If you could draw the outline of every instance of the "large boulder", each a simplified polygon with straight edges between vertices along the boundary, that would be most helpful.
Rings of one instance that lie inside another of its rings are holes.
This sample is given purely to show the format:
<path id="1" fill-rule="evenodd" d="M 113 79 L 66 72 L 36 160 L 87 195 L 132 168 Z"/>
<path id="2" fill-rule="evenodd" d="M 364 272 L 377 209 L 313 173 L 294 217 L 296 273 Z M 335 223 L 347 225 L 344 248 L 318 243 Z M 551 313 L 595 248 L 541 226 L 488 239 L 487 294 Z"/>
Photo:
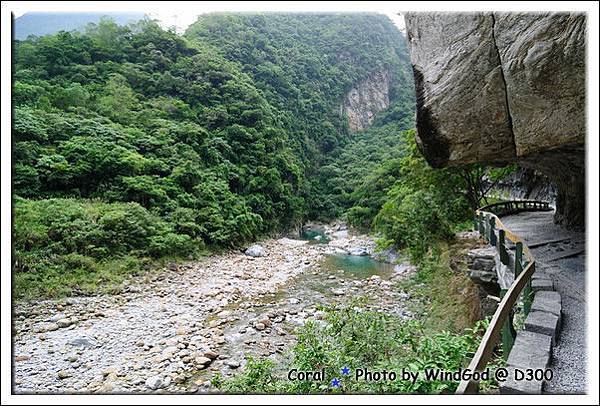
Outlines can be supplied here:
<path id="1" fill-rule="evenodd" d="M 497 307 L 497 302 L 489 297 L 498 297 L 500 294 L 500 287 L 498 275 L 496 269 L 496 262 L 497 252 L 495 247 L 484 247 L 469 250 L 467 254 L 467 266 L 469 271 L 468 275 L 472 282 L 476 284 L 477 288 L 481 312 L 480 316 L 483 317 L 494 314 Z"/>
<path id="2" fill-rule="evenodd" d="M 522 157 L 572 145 L 583 144 L 585 140 L 585 16 L 581 14 L 549 14 L 497 13 L 494 17 L 494 41 L 499 54 L 503 72 L 517 156 Z"/>
<path id="3" fill-rule="evenodd" d="M 255 244 L 246 249 L 245 254 L 252 257 L 261 257 L 266 255 L 265 249 L 260 245 L 259 244 Z"/>
<path id="4" fill-rule="evenodd" d="M 407 34 L 414 74 L 417 100 L 417 142 L 428 162 L 435 167 L 473 163 L 503 164 L 515 162 L 524 167 L 538 169 L 555 183 L 557 192 L 557 221 L 570 226 L 583 226 L 585 219 L 585 54 L 586 19 L 585 14 L 565 13 L 410 13 L 406 15 Z"/>
<path id="5" fill-rule="evenodd" d="M 413 68 L 417 101 L 417 141 L 426 159 L 433 167 L 443 167 L 450 163 L 467 163 L 487 159 L 503 159 L 508 160 L 514 156 L 515 152 L 506 104 L 506 97 L 499 57 L 493 39 L 493 17 L 488 14 L 457 14 L 419 13 L 406 16 L 409 47 Z"/>

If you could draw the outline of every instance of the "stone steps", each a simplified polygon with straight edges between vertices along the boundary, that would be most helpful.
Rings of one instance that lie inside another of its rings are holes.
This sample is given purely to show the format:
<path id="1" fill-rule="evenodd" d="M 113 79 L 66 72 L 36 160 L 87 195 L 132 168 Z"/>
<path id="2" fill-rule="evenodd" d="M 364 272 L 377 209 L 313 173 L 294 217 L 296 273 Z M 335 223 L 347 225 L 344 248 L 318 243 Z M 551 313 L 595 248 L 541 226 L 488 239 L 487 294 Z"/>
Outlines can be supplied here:
<path id="1" fill-rule="evenodd" d="M 579 255 L 583 253 L 585 253 L 585 247 L 579 247 L 581 248 L 576 248 L 562 253 L 558 255 L 547 260 L 549 262 L 557 261 L 558 260 L 567 258 Z"/>
<path id="2" fill-rule="evenodd" d="M 544 381 L 530 380 L 516 380 L 514 370 L 518 369 L 522 371 L 529 369 L 546 369 L 551 365 L 552 349 L 556 343 L 561 324 L 562 304 L 561 295 L 553 289 L 553 283 L 549 276 L 542 272 L 536 272 L 532 279 L 532 287 L 535 293 L 534 299 L 529 313 L 524 324 L 524 329 L 518 332 L 513 346 L 507 361 L 507 368 L 509 372 L 508 379 L 500 385 L 500 394 L 539 394 L 543 392 Z"/>

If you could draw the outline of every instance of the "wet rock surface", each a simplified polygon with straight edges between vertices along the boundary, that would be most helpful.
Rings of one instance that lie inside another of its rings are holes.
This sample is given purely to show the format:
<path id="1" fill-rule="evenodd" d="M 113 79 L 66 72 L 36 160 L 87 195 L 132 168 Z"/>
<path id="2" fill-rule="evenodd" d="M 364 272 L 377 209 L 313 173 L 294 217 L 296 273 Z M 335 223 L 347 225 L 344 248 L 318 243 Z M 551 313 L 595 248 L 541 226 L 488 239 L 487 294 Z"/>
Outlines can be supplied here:
<path id="1" fill-rule="evenodd" d="M 294 330 L 308 321 L 323 318 L 319 305 L 348 301 L 353 297 L 368 295 L 375 308 L 404 317 L 413 316 L 402 306 L 408 295 L 393 288 L 394 281 L 407 276 L 414 269 L 407 265 L 380 264 L 370 274 L 347 272 L 324 261 L 330 256 L 341 255 L 344 259 L 350 251 L 373 253 L 374 243 L 369 237 L 344 233 L 337 239 L 332 234 L 344 230 L 343 224 L 325 229 L 332 241 L 328 244 L 318 244 L 289 237 L 262 241 L 260 245 L 268 255 L 253 257 L 239 251 L 211 256 L 197 262 L 170 266 L 129 285 L 121 294 L 109 296 L 81 297 L 16 304 L 14 323 L 14 392 L 19 393 L 54 393 L 205 392 L 211 390 L 210 379 L 217 373 L 228 377 L 243 369 L 247 354 L 280 360 L 295 341 Z M 373 261 L 367 256 L 353 258 Z"/>

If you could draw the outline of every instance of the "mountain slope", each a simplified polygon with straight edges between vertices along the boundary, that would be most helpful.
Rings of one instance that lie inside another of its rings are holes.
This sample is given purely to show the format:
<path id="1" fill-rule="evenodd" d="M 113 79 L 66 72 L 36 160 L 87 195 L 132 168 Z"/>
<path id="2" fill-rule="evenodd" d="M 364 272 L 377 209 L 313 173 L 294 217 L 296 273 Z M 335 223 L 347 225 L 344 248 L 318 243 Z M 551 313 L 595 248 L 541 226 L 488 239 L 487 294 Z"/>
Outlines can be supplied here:
<path id="1" fill-rule="evenodd" d="M 74 12 L 68 13 L 54 12 L 34 12 L 24 14 L 14 19 L 14 31 L 15 39 L 20 40 L 26 39 L 29 35 L 40 36 L 56 33 L 60 31 L 83 31 L 89 23 L 98 24 L 103 17 L 108 17 L 118 24 L 123 25 L 143 19 L 145 17 L 144 13 L 125 12 L 123 13 L 110 12 L 102 13 L 80 13 Z"/>
<path id="2" fill-rule="evenodd" d="M 352 139 L 352 115 L 371 116 L 392 106 L 401 120 L 408 116 L 408 121 L 403 121 L 402 129 L 412 128 L 414 93 L 405 38 L 386 16 L 366 13 L 356 14 L 235 14 L 217 13 L 202 16 L 188 28 L 185 37 L 195 43 L 212 45 L 226 58 L 236 63 L 251 76 L 270 102 L 280 110 L 279 118 L 283 127 L 293 134 L 294 149 L 305 165 L 308 179 L 309 212 L 311 217 L 332 218 L 342 213 L 338 200 L 330 196 L 320 168 L 343 150 L 344 146 Z"/>
<path id="3" fill-rule="evenodd" d="M 333 218 L 349 207 L 328 181 L 324 167 L 343 154 L 344 146 L 363 136 L 351 132 L 343 108 L 348 95 L 358 91 L 360 100 L 372 100 L 368 92 L 386 93 L 389 116 L 401 121 L 391 131 L 410 126 L 412 114 L 412 88 L 408 80 L 403 37 L 386 17 L 373 15 L 273 15 L 212 15 L 203 17 L 182 38 L 146 20 L 123 27 L 105 18 L 82 33 L 66 32 L 19 41 L 15 43 L 14 138 L 15 241 L 18 284 L 24 288 L 44 282 L 51 289 L 49 280 L 64 281 L 66 274 L 84 275 L 92 281 L 114 268 L 114 258 L 139 258 L 190 255 L 205 246 L 238 246 L 267 233 L 287 230 L 310 218 Z M 372 75 L 383 70 L 389 78 L 385 92 L 380 92 Z M 363 108 L 360 102 L 352 110 L 374 113 L 374 103 Z M 361 171 L 348 167 L 353 177 L 362 177 Z M 386 133 L 387 144 L 393 143 L 393 133 Z M 373 132 L 375 145 L 381 136 Z"/>

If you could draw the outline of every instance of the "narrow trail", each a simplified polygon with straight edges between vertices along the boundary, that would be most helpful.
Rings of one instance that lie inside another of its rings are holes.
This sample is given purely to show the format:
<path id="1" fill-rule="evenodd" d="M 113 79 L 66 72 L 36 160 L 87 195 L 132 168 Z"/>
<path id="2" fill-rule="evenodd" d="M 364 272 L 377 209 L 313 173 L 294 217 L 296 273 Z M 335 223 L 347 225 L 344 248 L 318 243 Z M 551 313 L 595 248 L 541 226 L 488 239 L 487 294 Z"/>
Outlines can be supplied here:
<path id="1" fill-rule="evenodd" d="M 346 254 L 355 250 L 373 252 L 374 242 L 365 235 L 351 236 L 342 231 L 327 244 L 310 244 L 306 241 L 285 238 L 260 242 L 267 255 L 254 258 L 238 251 L 212 256 L 198 262 L 178 265 L 129 286 L 121 294 L 74 298 L 15 304 L 14 309 L 13 342 L 14 368 L 14 392 L 19 393 L 54 393 L 185 392 L 210 391 L 210 379 L 216 372 L 229 377 L 245 364 L 245 355 L 267 356 L 277 360 L 295 340 L 294 329 L 309 319 L 320 319 L 319 305 L 367 294 L 384 310 L 409 317 L 410 313 L 403 311 L 403 295 L 391 288 L 392 281 L 407 274 L 412 267 L 386 264 L 378 265 L 371 275 L 347 275 L 335 265 L 324 260 L 331 254 Z M 358 260 L 372 260 L 367 256 L 352 257 Z"/>
<path id="2" fill-rule="evenodd" d="M 552 277 L 556 289 L 562 296 L 562 326 L 557 344 L 553 350 L 553 362 L 554 378 L 545 384 L 545 391 L 549 393 L 584 393 L 586 388 L 586 300 L 585 269 L 586 258 L 585 253 L 585 233 L 568 231 L 553 222 L 553 212 L 524 212 L 519 214 L 502 217 L 502 221 L 506 227 L 524 239 L 531 248 L 537 264 L 536 269 L 546 273 Z"/>

